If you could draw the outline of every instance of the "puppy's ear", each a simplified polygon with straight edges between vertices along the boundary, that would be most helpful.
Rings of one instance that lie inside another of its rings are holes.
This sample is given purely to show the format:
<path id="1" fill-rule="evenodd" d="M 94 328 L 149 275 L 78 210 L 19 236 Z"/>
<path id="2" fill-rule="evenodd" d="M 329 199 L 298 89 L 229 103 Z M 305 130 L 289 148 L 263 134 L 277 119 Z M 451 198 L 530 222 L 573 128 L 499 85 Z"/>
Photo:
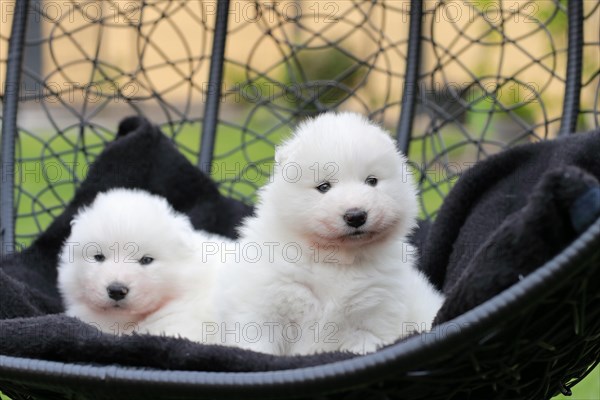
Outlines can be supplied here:
<path id="1" fill-rule="evenodd" d="M 284 145 L 280 145 L 275 148 L 275 153 L 274 157 L 275 161 L 277 164 L 281 164 L 285 163 L 289 156 L 287 153 L 289 152 L 289 149 L 286 149 Z"/>
<path id="2" fill-rule="evenodd" d="M 401 151 L 398 141 L 394 138 L 390 136 L 386 135 L 387 136 L 389 137 L 390 141 L 390 147 L 394 149 L 401 157 L 404 163 L 405 162 L 407 161 L 407 158 L 405 154 Z"/>
<path id="3" fill-rule="evenodd" d="M 70 222 L 70 226 L 73 227 L 81 218 L 82 213 L 84 213 L 87 208 L 85 207 L 81 207 L 73 217 Z"/>
<path id="4" fill-rule="evenodd" d="M 281 144 L 275 148 L 275 162 L 280 165 L 287 163 L 293 154 L 293 148 L 296 147 L 292 145 L 293 138 Z"/>

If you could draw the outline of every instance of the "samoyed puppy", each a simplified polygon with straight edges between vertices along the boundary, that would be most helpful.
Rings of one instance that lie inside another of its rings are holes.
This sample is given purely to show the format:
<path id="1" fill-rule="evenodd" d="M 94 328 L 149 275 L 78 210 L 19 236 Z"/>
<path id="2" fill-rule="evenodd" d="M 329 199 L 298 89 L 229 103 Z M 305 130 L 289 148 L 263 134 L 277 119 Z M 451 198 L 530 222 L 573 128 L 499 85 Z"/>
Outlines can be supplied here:
<path id="1" fill-rule="evenodd" d="M 240 229 L 241 261 L 228 260 L 219 273 L 216 305 L 223 322 L 219 341 L 270 354 L 306 354 L 340 350 L 364 354 L 409 334 L 429 329 L 444 298 L 414 266 L 416 251 L 405 238 L 415 226 L 418 209 L 417 191 L 406 166 L 405 159 L 397 150 L 394 140 L 380 127 L 353 113 L 326 113 L 302 123 L 289 140 L 275 150 L 276 167 L 270 181 L 259 191 L 255 215 L 246 219 Z"/>
<path id="2" fill-rule="evenodd" d="M 122 334 L 134 332 L 183 337 L 196 341 L 204 341 L 203 324 L 214 320 L 212 302 L 215 274 L 215 264 L 202 261 L 199 252 L 205 242 L 217 239 L 206 233 L 194 230 L 187 216 L 175 212 L 165 199 L 141 190 L 114 189 L 98 195 L 91 205 L 80 210 L 73 220 L 71 232 L 61 251 L 58 269 L 58 285 L 68 315 L 79 318 L 105 332 Z"/>

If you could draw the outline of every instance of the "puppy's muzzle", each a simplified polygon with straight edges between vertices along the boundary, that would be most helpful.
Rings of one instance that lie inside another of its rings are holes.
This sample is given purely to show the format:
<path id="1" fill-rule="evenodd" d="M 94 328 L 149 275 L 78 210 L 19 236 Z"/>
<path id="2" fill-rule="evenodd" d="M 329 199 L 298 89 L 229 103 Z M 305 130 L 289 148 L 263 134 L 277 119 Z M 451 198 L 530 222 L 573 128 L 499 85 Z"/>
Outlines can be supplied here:
<path id="1" fill-rule="evenodd" d="M 365 224 L 368 216 L 367 212 L 363 210 L 357 208 L 353 208 L 347 210 L 343 217 L 344 220 L 349 227 L 357 228 Z"/>
<path id="2" fill-rule="evenodd" d="M 129 288 L 123 284 L 117 282 L 113 282 L 115 283 L 111 283 L 107 288 L 108 297 L 114 300 L 117 301 L 121 300 L 125 298 L 129 291 Z"/>

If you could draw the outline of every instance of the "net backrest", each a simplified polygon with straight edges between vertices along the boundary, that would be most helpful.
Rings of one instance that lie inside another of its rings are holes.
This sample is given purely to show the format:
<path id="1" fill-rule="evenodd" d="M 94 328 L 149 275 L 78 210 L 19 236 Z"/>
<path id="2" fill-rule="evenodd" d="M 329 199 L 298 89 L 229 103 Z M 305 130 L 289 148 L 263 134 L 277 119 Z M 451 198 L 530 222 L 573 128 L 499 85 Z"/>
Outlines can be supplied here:
<path id="1" fill-rule="evenodd" d="M 225 194 L 252 203 L 256 189 L 264 183 L 271 169 L 274 146 L 290 134 L 292 127 L 302 119 L 327 110 L 350 110 L 366 114 L 396 134 L 405 90 L 411 90 L 416 105 L 408 151 L 421 192 L 422 216 L 432 217 L 458 176 L 472 164 L 500 150 L 520 143 L 552 138 L 559 134 L 564 117 L 569 41 L 569 4 L 560 1 L 498 2 L 424 1 L 419 42 L 421 56 L 418 84 L 405 81 L 411 9 L 416 2 L 403 1 L 271 2 L 233 1 L 229 4 L 223 82 L 208 81 L 217 13 L 216 1 L 109 1 L 97 2 L 61 1 L 32 1 L 28 15 L 28 30 L 19 104 L 17 144 L 14 163 L 17 242 L 29 242 L 65 207 L 93 161 L 113 136 L 120 118 L 133 114 L 145 115 L 160 126 L 192 163 L 197 163 L 205 117 L 202 110 L 213 92 L 221 94 L 211 172 Z M 579 131 L 599 127 L 600 45 L 598 41 L 600 1 L 584 1 L 582 23 L 581 108 L 576 111 Z M 4 77 L 8 66 L 7 51 L 14 2 L 1 2 L 0 76 Z M 3 102 L 11 85 L 1 84 Z"/>

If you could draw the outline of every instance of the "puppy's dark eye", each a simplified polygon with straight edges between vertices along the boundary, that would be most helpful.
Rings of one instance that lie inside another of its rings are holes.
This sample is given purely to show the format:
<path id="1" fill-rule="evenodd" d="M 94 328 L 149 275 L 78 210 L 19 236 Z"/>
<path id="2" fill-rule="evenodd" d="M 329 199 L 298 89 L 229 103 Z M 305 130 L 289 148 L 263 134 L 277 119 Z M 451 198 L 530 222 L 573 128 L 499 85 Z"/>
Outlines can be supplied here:
<path id="1" fill-rule="evenodd" d="M 153 262 L 154 260 L 153 258 L 148 256 L 143 256 L 139 261 L 140 264 L 143 265 L 147 265 Z"/>
<path id="2" fill-rule="evenodd" d="M 95 261 L 100 262 L 106 261 L 105 260 L 105 256 L 102 254 L 98 254 L 94 255 L 94 257 Z"/>
<path id="3" fill-rule="evenodd" d="M 331 185 L 329 182 L 325 182 L 316 187 L 317 190 L 322 193 L 325 193 L 331 189 Z"/>
<path id="4" fill-rule="evenodd" d="M 365 181 L 366 184 L 372 186 L 376 186 L 378 182 L 378 180 L 377 178 L 373 176 L 369 176 Z"/>

